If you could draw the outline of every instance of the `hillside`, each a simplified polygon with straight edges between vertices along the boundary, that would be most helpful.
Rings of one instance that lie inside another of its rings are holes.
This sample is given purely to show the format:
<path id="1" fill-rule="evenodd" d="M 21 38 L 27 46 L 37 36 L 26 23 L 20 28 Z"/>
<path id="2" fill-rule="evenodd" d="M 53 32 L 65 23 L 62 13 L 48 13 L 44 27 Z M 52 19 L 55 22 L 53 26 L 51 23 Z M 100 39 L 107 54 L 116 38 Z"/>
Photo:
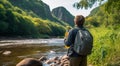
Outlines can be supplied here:
<path id="1" fill-rule="evenodd" d="M 52 14 L 51 14 L 49 6 L 40 0 L 9 0 L 12 4 L 13 5 L 18 7 L 30 14 L 32 14 L 33 17 L 38 17 L 43 19 L 47 19 L 61 24 L 65 26 L 66 24 L 67 23 L 63 22 L 52 16 Z M 26 3 L 27 3 L 27 4 L 26 5 Z"/>
<path id="2" fill-rule="evenodd" d="M 52 11 L 52 14 L 60 20 L 64 20 L 62 21 L 66 22 L 72 26 L 74 26 L 74 16 L 71 14 L 70 13 L 68 10 L 63 7 L 56 7 L 58 8 L 54 8 Z"/>
<path id="3" fill-rule="evenodd" d="M 49 11 L 49 6 L 48 6 L 41 1 L 37 0 L 30 0 L 32 1 L 26 0 L 0 0 L 0 36 L 4 36 L 17 37 L 17 36 L 24 37 L 41 37 L 58 36 L 63 36 L 65 31 L 65 27 L 63 27 L 67 25 L 67 24 L 56 19 L 57 18 L 52 17 L 52 15 L 50 14 L 48 14 L 50 10 Z M 52 20 L 52 18 L 54 19 L 56 20 Z"/>
<path id="4" fill-rule="evenodd" d="M 120 50 L 120 42 L 119 44 L 120 38 L 120 21 L 119 16 L 120 18 L 119 10 L 116 10 L 117 7 L 114 7 L 111 11 L 111 13 L 106 11 L 106 3 L 92 10 L 89 16 L 87 16 L 86 20 L 86 24 L 84 24 L 88 27 L 94 38 L 94 42 L 93 53 L 90 55 L 88 61 L 89 59 L 89 64 L 92 64 L 94 66 L 120 66 L 120 55 L 119 57 L 120 53 L 119 54 Z"/>
<path id="5" fill-rule="evenodd" d="M 111 28 L 118 28 L 120 25 L 120 21 L 119 23 L 120 19 L 119 18 L 120 14 L 119 13 L 118 14 L 119 10 L 117 10 L 114 8 L 110 14 L 107 10 L 106 12 L 106 3 L 104 4 L 99 7 L 97 7 L 91 11 L 90 15 L 86 18 L 86 21 L 95 27 L 102 26 L 106 27 L 106 28 L 110 27 Z"/>

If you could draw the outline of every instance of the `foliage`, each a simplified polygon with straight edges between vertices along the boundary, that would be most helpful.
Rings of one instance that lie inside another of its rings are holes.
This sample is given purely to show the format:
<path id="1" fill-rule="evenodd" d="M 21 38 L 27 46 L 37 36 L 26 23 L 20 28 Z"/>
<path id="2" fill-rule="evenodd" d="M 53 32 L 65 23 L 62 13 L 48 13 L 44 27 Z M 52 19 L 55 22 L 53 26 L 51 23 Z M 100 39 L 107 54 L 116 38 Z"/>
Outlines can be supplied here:
<path id="1" fill-rule="evenodd" d="M 117 10 L 114 12 L 118 12 L 120 15 L 119 10 L 120 12 L 120 0 L 108 0 L 108 1 L 105 8 L 106 8 L 106 9 L 109 13 L 112 12 L 114 11 L 112 10 Z"/>
<path id="2" fill-rule="evenodd" d="M 74 3 L 74 5 L 72 5 L 78 9 L 81 8 L 83 8 L 87 9 L 92 7 L 95 3 L 99 3 L 101 5 L 102 2 L 107 2 L 105 8 L 107 12 L 113 12 L 113 8 L 115 11 L 116 9 L 118 13 L 120 10 L 120 0 L 81 0 L 78 2 Z M 114 9 L 114 7 L 115 7 L 115 8 Z"/>
<path id="3" fill-rule="evenodd" d="M 38 0 L 29 0 L 31 1 L 27 0 L 15 0 L 17 1 L 13 0 L 9 0 L 12 4 L 21 8 L 28 11 L 28 12 L 32 11 L 40 17 L 44 18 L 45 20 L 46 17 L 44 7 L 44 5 L 41 0 L 40 1 Z M 19 3 L 20 3 L 20 4 L 19 5 Z M 26 3 L 27 3 L 27 4 L 26 5 Z M 28 7 L 28 5 L 29 5 L 29 6 Z M 39 9 L 41 10 L 38 10 Z"/>
<path id="4" fill-rule="evenodd" d="M 100 25 L 96 20 L 94 17 L 88 17 L 87 16 L 85 25 L 91 27 L 99 27 Z"/>
<path id="5" fill-rule="evenodd" d="M 93 35 L 94 39 L 94 46 L 92 55 L 89 56 L 88 61 L 89 63 L 87 64 L 91 64 L 95 66 L 120 66 L 120 44 L 120 22 L 120 18 L 119 20 L 120 15 L 119 11 L 120 7 L 120 0 L 108 0 L 108 2 L 93 10 L 90 15 L 86 18 L 86 26 L 91 27 L 90 30 Z M 35 8 L 35 4 L 30 6 L 29 8 L 25 7 L 22 6 L 24 5 L 28 5 L 24 3 L 26 2 L 24 1 L 29 2 L 28 4 L 33 3 L 31 2 L 36 2 L 37 5 L 39 5 L 37 8 L 41 6 L 42 7 L 43 7 L 42 4 L 40 4 L 41 0 L 35 0 L 37 1 L 31 0 L 10 0 L 0 0 L 0 36 L 12 36 L 31 37 L 37 37 L 48 38 L 51 36 L 63 36 L 65 31 L 65 27 L 63 26 L 68 25 L 61 22 L 54 22 L 48 19 L 42 19 L 45 18 L 45 14 L 42 18 L 36 14 L 37 10 L 36 12 L 32 11 L 31 7 L 34 7 L 33 11 Z M 97 0 L 82 0 L 80 0 L 84 2 L 80 2 L 85 4 L 81 6 L 87 7 L 91 7 Z M 22 7 L 21 8 L 17 6 L 13 5 L 13 3 L 17 5 L 21 2 L 24 2 L 18 5 Z M 45 10 L 41 10 L 43 14 Z M 25 9 L 30 10 L 30 11 L 23 10 Z M 20 1 L 16 3 L 15 1 Z M 86 3 L 85 3 L 86 1 L 90 1 Z M 91 3 L 92 4 L 87 4 L 87 3 Z M 108 11 L 106 11 L 106 8 L 107 8 Z M 58 20 L 55 17 L 56 21 Z M 12 1 L 12 5 L 11 3 L 10 1 Z M 109 7 L 106 6 L 111 6 Z M 22 9 L 23 7 L 24 9 Z M 37 2 L 38 1 L 40 2 Z"/>
<path id="6" fill-rule="evenodd" d="M 65 30 L 64 26 L 59 25 L 59 23 L 57 24 L 58 23 L 54 23 L 49 20 L 44 20 L 36 18 L 32 19 L 34 20 L 34 24 L 38 27 L 38 31 L 42 34 L 45 34 L 53 36 L 63 36 L 65 32 Z"/>
<path id="7" fill-rule="evenodd" d="M 119 20 L 120 22 L 119 16 L 120 16 L 119 12 L 116 11 L 118 10 L 112 10 L 111 13 L 108 13 L 105 9 L 106 3 L 102 5 L 101 6 L 96 8 L 92 10 L 90 15 L 86 18 L 86 22 L 89 23 L 87 25 L 91 24 L 92 25 L 96 27 L 99 26 L 110 27 L 114 28 L 120 24 Z M 114 8 L 115 8 L 115 7 L 114 6 Z M 112 11 L 113 11 L 113 12 L 112 13 Z M 102 17 L 101 18 L 101 16 L 102 16 Z"/>
<path id="8" fill-rule="evenodd" d="M 7 30 L 8 28 L 8 23 L 0 21 L 0 32 L 1 30 L 0 34 L 1 33 Z"/>
<path id="9" fill-rule="evenodd" d="M 87 9 L 92 7 L 96 2 L 100 2 L 100 3 L 105 0 L 81 0 L 78 2 L 74 3 L 74 5 L 72 5 L 78 9 L 83 8 Z"/>
<path id="10" fill-rule="evenodd" d="M 120 55 L 119 57 L 120 53 L 119 53 L 120 51 L 120 44 L 119 46 L 120 42 L 119 44 L 120 38 L 120 24 L 119 20 L 120 22 L 119 16 L 120 18 L 119 9 L 116 9 L 120 6 L 113 7 L 115 6 L 111 3 L 110 8 L 109 8 L 106 10 L 106 5 L 108 5 L 108 2 L 92 10 L 90 15 L 88 17 L 87 15 L 86 22 L 86 26 L 91 27 L 90 30 L 93 35 L 94 39 L 94 46 L 92 55 L 90 55 L 88 60 L 89 64 L 92 64 L 94 66 L 120 66 Z M 112 1 L 115 5 L 116 0 L 114 3 L 113 0 Z M 120 0 L 116 1 L 118 2 Z M 110 11 L 106 11 L 109 10 L 110 9 Z M 109 1 L 111 0 L 107 0 Z"/>
<path id="11" fill-rule="evenodd" d="M 0 36 L 5 36 L 9 37 L 8 36 L 12 37 L 14 36 L 18 37 L 16 36 L 27 37 L 34 37 L 32 38 L 36 37 L 34 38 L 39 37 L 43 37 L 41 38 L 45 37 L 48 38 L 50 36 L 63 36 L 65 31 L 65 30 L 64 26 L 59 23 L 60 22 L 55 22 L 48 20 L 43 19 L 39 17 L 33 12 L 32 11 L 27 13 L 27 12 L 18 7 L 11 4 L 12 3 L 8 1 L 10 0 L 0 0 Z M 22 0 L 25 1 L 30 1 L 28 0 Z M 41 5 L 43 4 L 38 4 Z M 22 2 L 21 0 L 20 2 Z M 16 4 L 18 4 L 17 2 Z M 24 5 L 23 3 L 22 5 Z"/>
<path id="12" fill-rule="evenodd" d="M 18 7 L 25 11 L 25 12 L 33 17 L 41 18 L 46 20 L 47 19 L 51 20 L 51 21 L 55 22 L 59 23 L 58 22 L 63 25 L 66 26 L 67 23 L 61 21 L 57 19 L 52 15 L 51 14 L 49 6 L 41 1 L 42 0 L 9 0 L 9 2 L 13 5 Z M 27 3 L 27 4 L 26 5 L 26 3 Z"/>
<path id="13" fill-rule="evenodd" d="M 107 28 L 101 27 L 96 28 L 90 29 L 91 33 L 93 34 L 94 40 L 94 46 L 92 55 L 90 55 L 88 60 L 90 65 L 91 64 L 94 66 L 102 66 L 100 65 L 105 66 L 119 66 L 120 64 L 119 60 L 120 58 L 119 53 L 120 55 L 119 51 L 120 53 L 120 44 L 119 46 L 120 42 L 119 44 L 120 38 L 120 32 L 119 34 L 120 29 L 119 28 L 115 30 Z"/>

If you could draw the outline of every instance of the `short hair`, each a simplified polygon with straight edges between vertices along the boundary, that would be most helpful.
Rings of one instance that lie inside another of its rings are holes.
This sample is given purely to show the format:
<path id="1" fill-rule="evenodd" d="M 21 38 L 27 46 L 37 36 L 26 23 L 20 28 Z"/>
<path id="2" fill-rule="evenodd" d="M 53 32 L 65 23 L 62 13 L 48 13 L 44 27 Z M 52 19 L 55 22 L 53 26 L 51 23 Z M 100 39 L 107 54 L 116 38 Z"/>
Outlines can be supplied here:
<path id="1" fill-rule="evenodd" d="M 76 15 L 78 16 L 75 16 L 74 21 L 77 26 L 83 26 L 83 25 L 85 21 L 85 20 L 84 16 L 80 15 Z"/>

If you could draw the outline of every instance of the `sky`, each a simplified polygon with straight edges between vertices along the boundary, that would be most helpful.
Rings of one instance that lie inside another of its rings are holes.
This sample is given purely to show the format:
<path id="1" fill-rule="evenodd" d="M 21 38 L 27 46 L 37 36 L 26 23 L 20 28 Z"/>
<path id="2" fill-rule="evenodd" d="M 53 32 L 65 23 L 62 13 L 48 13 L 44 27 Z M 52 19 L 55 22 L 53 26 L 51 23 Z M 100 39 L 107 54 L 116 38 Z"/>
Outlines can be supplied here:
<path id="1" fill-rule="evenodd" d="M 86 10 L 84 9 L 77 9 L 73 7 L 73 5 L 75 2 L 79 2 L 81 0 L 42 0 L 43 2 L 49 5 L 51 11 L 53 10 L 51 9 L 62 6 L 66 8 L 73 16 L 80 15 L 86 16 L 85 17 L 89 15 L 91 10 L 97 6 L 98 6 L 97 2 L 96 5 L 95 3 L 93 7 Z"/>

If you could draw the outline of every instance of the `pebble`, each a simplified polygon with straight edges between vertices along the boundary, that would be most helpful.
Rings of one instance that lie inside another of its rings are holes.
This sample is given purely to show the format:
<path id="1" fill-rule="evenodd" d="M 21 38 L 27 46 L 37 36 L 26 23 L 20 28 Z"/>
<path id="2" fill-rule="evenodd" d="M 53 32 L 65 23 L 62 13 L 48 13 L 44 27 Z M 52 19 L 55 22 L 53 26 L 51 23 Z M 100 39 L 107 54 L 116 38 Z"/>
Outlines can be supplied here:
<path id="1" fill-rule="evenodd" d="M 1 54 L 5 55 L 9 55 L 13 52 L 9 51 L 5 51 Z"/>

